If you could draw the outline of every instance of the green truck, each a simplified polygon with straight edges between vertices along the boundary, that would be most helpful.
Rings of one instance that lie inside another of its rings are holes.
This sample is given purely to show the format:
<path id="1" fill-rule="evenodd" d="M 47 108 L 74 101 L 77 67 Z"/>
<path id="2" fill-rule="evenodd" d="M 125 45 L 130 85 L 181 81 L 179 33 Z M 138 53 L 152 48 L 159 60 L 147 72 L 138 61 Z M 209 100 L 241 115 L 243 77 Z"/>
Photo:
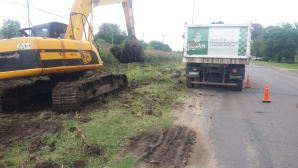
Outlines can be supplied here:
<path id="1" fill-rule="evenodd" d="M 245 77 L 245 66 L 249 64 L 249 60 L 251 47 L 251 36 L 252 28 L 251 23 L 247 24 L 217 24 L 195 25 L 185 25 L 183 60 L 186 64 L 186 79 L 187 87 L 191 88 L 194 87 L 200 87 L 200 85 L 221 85 L 241 92 L 243 85 L 243 81 Z"/>

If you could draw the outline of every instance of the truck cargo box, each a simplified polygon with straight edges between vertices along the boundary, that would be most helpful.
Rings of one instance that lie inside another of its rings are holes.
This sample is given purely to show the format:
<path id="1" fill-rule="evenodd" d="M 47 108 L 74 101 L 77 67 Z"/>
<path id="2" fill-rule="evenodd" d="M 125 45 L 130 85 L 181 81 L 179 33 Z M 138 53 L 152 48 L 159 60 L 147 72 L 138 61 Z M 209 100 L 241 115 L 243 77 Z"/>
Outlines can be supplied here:
<path id="1" fill-rule="evenodd" d="M 227 86 L 241 92 L 243 85 L 243 81 L 245 77 L 245 65 L 249 65 L 249 61 L 251 46 L 251 37 L 252 27 L 250 23 L 248 24 L 216 24 L 194 25 L 185 25 L 184 43 L 183 60 L 186 64 L 186 81 L 187 87 L 198 87 L 201 85 L 216 85 Z"/>
<path id="2" fill-rule="evenodd" d="M 251 33 L 252 29 L 251 24 L 207 24 L 203 25 L 185 25 L 184 49 L 183 56 L 183 62 L 203 63 L 226 64 L 248 64 L 249 59 L 250 55 L 251 45 Z"/>

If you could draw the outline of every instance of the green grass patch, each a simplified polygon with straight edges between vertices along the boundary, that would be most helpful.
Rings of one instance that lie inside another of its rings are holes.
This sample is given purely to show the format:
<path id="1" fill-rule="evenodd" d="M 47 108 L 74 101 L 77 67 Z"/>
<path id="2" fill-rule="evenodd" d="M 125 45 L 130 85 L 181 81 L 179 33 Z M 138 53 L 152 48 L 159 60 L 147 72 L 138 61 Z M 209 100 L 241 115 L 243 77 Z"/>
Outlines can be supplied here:
<path id="1" fill-rule="evenodd" d="M 277 67 L 281 68 L 294 69 L 298 70 L 298 63 L 278 63 L 274 62 L 260 61 L 250 61 L 250 63 L 259 65 L 268 66 Z"/>

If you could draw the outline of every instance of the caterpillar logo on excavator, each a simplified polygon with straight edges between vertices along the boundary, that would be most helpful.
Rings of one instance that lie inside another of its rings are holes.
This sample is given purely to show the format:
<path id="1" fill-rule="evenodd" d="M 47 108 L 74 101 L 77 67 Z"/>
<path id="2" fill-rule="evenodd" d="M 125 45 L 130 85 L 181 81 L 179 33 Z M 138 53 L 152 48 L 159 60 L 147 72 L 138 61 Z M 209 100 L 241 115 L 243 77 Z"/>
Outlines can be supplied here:
<path id="1" fill-rule="evenodd" d="M 121 3 L 123 7 L 126 21 L 129 42 L 133 43 L 131 51 L 136 52 L 129 55 L 122 55 L 117 52 L 117 56 L 113 55 L 121 62 L 124 63 L 144 61 L 144 52 L 135 35 L 132 7 L 132 0 L 74 0 L 73 6 L 70 15 L 69 23 L 67 25 L 62 23 L 54 22 L 47 23 L 20 30 L 22 37 L 0 40 L 0 80 L 16 78 L 25 78 L 43 76 L 48 76 L 51 80 L 36 81 L 30 84 L 22 86 L 7 88 L 4 90 L 0 90 L 0 110 L 10 111 L 14 109 L 37 94 L 52 92 L 52 100 L 54 108 L 58 110 L 77 110 L 83 107 L 85 102 L 95 97 L 122 87 L 127 86 L 127 78 L 125 74 L 116 74 L 95 76 L 84 78 L 81 73 L 101 68 L 104 64 L 99 54 L 98 48 L 92 44 L 93 36 L 93 29 L 92 24 L 94 8 L 100 6 Z M 87 32 L 84 30 L 86 25 L 89 27 Z M 90 22 L 86 19 L 91 14 Z M 87 41 L 82 40 L 82 36 L 86 37 Z M 113 47 L 113 52 L 118 49 Z"/>

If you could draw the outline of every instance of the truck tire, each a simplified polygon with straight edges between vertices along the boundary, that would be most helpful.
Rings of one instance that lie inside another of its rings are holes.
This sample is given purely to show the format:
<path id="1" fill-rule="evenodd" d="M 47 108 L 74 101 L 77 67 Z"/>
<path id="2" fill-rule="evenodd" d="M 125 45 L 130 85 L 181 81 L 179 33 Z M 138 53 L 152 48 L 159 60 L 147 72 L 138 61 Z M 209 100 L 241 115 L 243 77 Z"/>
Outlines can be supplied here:
<path id="1" fill-rule="evenodd" d="M 235 90 L 238 91 L 242 91 L 243 85 L 243 80 L 238 80 L 237 79 L 236 84 Z"/>
<path id="2" fill-rule="evenodd" d="M 188 77 L 186 77 L 186 84 L 188 88 L 193 88 L 193 84 L 190 82 L 192 82 L 192 78 Z"/>

